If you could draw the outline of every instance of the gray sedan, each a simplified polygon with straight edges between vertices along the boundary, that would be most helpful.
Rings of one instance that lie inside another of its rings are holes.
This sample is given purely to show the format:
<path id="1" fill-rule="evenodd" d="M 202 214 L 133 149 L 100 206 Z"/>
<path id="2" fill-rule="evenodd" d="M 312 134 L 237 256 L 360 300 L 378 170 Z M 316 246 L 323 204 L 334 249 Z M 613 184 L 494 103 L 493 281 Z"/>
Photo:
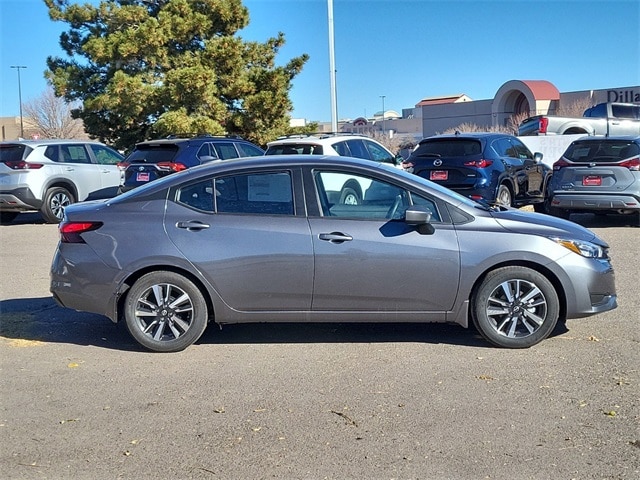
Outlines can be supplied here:
<path id="1" fill-rule="evenodd" d="M 499 347 L 527 348 L 551 334 L 558 320 L 588 316 L 616 308 L 616 291 L 606 243 L 590 231 L 563 219 L 506 208 L 489 208 L 424 179 L 380 163 L 342 157 L 288 155 L 217 161 L 168 176 L 115 198 L 69 206 L 59 227 L 61 239 L 51 266 L 51 292 L 61 306 L 105 315 L 115 322 L 124 321 L 133 337 L 145 348 L 161 352 L 180 351 L 198 340 L 210 322 L 222 324 L 261 322 L 450 322 L 466 327 L 472 322 L 487 341 Z M 341 203 L 343 186 L 355 182 L 363 189 L 363 202 L 356 204 Z"/>

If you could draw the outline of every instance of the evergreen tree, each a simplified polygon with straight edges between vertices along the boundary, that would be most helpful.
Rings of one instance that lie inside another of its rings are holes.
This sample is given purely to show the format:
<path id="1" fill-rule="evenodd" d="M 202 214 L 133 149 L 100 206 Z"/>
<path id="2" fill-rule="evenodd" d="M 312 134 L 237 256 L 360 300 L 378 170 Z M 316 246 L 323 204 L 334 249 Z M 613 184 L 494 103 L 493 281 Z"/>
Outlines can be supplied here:
<path id="1" fill-rule="evenodd" d="M 275 66 L 275 56 L 286 41 L 282 33 L 264 43 L 245 42 L 237 33 L 249 23 L 249 13 L 240 0 L 103 0 L 98 4 L 73 4 L 66 0 L 45 0 L 51 20 L 67 22 L 70 28 L 59 37 L 61 46 L 70 59 L 48 57 L 46 75 L 58 95 L 70 102 L 80 101 L 83 106 L 72 113 L 83 120 L 87 134 L 125 150 L 140 140 L 175 134 L 200 133 L 240 135 L 258 144 L 263 144 L 287 130 L 292 105 L 289 96 L 292 81 L 309 57 L 305 54 L 292 59 L 284 66 Z"/>

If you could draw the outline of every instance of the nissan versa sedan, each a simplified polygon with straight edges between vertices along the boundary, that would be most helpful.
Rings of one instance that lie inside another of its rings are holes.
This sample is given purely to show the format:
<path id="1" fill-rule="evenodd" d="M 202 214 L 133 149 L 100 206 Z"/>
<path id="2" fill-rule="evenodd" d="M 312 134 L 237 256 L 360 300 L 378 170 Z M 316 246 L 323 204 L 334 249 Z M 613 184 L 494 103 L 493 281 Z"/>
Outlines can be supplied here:
<path id="1" fill-rule="evenodd" d="M 210 162 L 163 178 L 111 199 L 68 206 L 59 228 L 61 238 L 51 265 L 51 293 L 61 306 L 105 315 L 115 322 L 124 321 L 131 335 L 145 348 L 160 352 L 180 351 L 198 340 L 209 323 L 226 324 L 258 322 L 448 322 L 467 327 L 472 323 L 487 341 L 499 347 L 529 348 L 549 336 L 558 321 L 605 312 L 616 307 L 614 275 L 606 243 L 589 230 L 568 221 L 541 214 L 502 207 L 489 208 L 430 181 L 381 163 L 347 157 L 283 155 Z M 326 185 L 344 185 L 350 178 L 368 186 L 359 204 L 341 203 L 344 196 Z"/>

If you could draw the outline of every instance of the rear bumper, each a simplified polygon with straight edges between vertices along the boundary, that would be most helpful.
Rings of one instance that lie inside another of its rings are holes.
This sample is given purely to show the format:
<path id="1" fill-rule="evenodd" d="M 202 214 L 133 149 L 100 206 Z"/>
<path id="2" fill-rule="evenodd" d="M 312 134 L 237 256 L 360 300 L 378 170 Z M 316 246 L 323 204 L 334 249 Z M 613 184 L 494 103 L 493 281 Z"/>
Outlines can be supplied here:
<path id="1" fill-rule="evenodd" d="M 570 210 L 601 211 L 640 211 L 640 199 L 632 195 L 613 195 L 609 194 L 597 195 L 575 194 L 554 194 L 551 203 L 552 207 Z"/>
<path id="2" fill-rule="evenodd" d="M 42 205 L 42 200 L 36 198 L 29 188 L 23 187 L 25 188 L 19 188 L 12 190 L 6 190 L 0 191 L 0 210 L 5 211 L 18 211 L 39 210 Z"/>

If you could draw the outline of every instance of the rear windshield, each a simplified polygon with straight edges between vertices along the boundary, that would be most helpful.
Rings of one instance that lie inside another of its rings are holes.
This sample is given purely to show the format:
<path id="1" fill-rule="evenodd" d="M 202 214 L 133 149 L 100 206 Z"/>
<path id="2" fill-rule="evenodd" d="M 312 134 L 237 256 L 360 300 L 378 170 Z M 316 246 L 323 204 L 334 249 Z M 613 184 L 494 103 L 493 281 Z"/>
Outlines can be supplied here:
<path id="1" fill-rule="evenodd" d="M 634 142 L 623 140 L 604 140 L 598 141 L 577 141 L 571 144 L 563 156 L 569 160 L 576 163 L 607 162 L 618 162 L 640 154 L 640 147 Z"/>
<path id="2" fill-rule="evenodd" d="M 304 154 L 323 155 L 323 149 L 321 145 L 317 145 L 305 143 L 295 143 L 297 144 L 290 143 L 292 144 L 276 145 L 269 146 L 265 154 L 266 155 L 276 155 L 299 154 Z"/>
<path id="3" fill-rule="evenodd" d="M 25 156 L 25 150 L 27 155 L 32 149 L 32 148 L 22 144 L 9 144 L 7 145 L 0 145 L 0 162 L 21 161 Z"/>
<path id="4" fill-rule="evenodd" d="M 176 145 L 166 144 L 168 145 L 138 145 L 130 154 L 125 161 L 131 163 L 137 162 L 138 163 L 155 163 L 172 161 L 177 154 L 179 149 Z"/>
<path id="5" fill-rule="evenodd" d="M 443 157 L 454 157 L 475 155 L 479 155 L 482 150 L 480 142 L 478 140 L 468 139 L 446 139 L 444 140 L 434 140 L 421 143 L 412 155 L 413 156 L 424 156 L 437 155 Z"/>

